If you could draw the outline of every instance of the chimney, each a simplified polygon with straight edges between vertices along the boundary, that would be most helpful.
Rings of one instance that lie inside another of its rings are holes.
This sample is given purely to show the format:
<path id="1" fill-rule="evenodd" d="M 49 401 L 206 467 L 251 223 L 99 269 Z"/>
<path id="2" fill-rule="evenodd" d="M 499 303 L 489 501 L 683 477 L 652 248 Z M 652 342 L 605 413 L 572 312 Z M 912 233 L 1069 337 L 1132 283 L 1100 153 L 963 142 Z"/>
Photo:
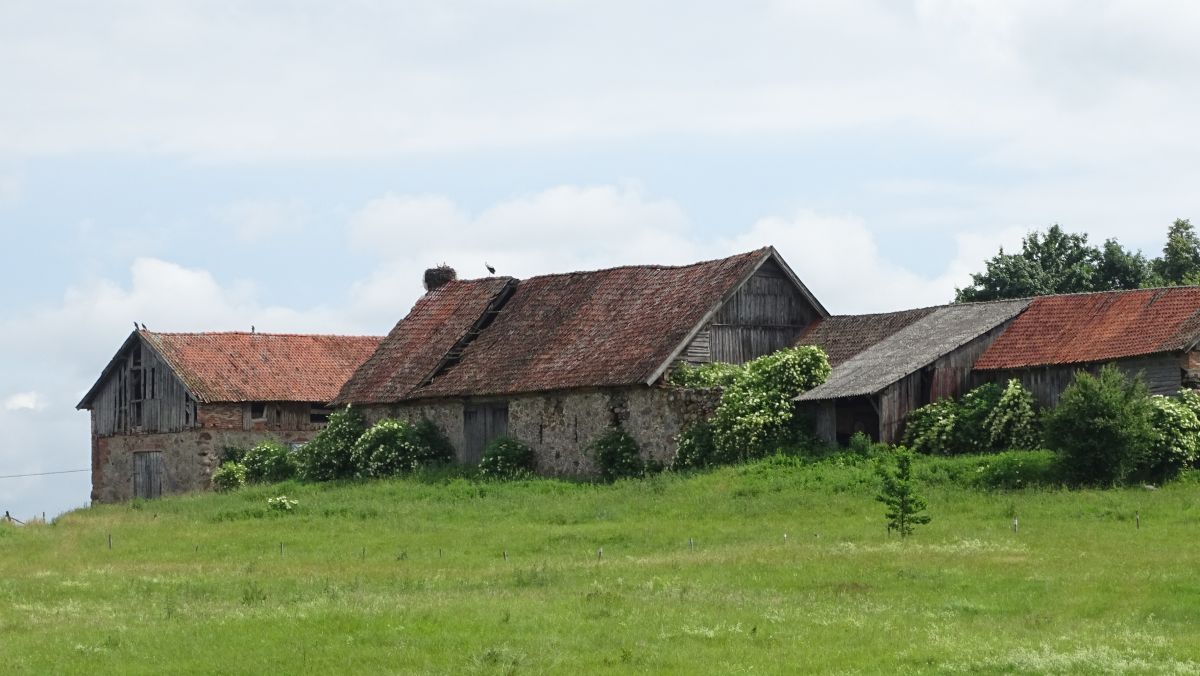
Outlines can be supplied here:
<path id="1" fill-rule="evenodd" d="M 442 265 L 428 269 L 424 272 L 423 283 L 427 292 L 433 291 L 449 282 L 457 279 L 457 273 L 453 268 L 443 263 Z"/>

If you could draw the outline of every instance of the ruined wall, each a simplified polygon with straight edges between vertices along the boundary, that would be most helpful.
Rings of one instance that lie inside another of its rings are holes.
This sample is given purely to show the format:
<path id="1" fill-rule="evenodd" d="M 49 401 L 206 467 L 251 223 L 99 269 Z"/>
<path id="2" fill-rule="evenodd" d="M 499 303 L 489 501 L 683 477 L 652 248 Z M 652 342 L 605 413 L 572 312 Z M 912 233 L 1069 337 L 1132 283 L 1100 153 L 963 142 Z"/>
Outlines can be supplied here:
<path id="1" fill-rule="evenodd" d="M 720 399 L 717 391 L 639 387 L 633 388 L 575 391 L 515 396 L 506 399 L 509 413 L 508 434 L 530 446 L 536 454 L 539 473 L 553 476 L 592 477 L 598 469 L 584 451 L 590 442 L 614 426 L 620 426 L 638 442 L 645 459 L 668 464 L 675 456 L 677 435 L 688 425 L 709 418 Z M 371 423 L 389 416 L 412 421 L 428 418 L 443 430 L 460 455 L 465 443 L 463 425 L 464 400 L 445 400 L 386 406 L 364 406 L 364 413 Z"/>

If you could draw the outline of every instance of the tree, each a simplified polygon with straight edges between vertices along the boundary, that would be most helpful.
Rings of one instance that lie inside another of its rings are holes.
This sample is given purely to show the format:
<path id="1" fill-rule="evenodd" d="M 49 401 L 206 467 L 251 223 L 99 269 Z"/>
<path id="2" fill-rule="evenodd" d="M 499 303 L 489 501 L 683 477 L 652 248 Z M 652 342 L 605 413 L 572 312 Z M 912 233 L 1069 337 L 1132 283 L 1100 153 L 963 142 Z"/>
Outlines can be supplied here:
<path id="1" fill-rule="evenodd" d="M 956 291 L 956 302 L 974 302 L 1062 293 L 1084 292 L 1094 290 L 1099 267 L 1104 255 L 1100 250 L 1088 245 L 1086 234 L 1067 233 L 1056 223 L 1044 233 L 1033 232 L 1023 239 L 1021 253 L 1005 254 L 1002 248 L 998 255 L 985 263 L 986 272 L 972 274 L 972 285 Z"/>
<path id="2" fill-rule="evenodd" d="M 1169 229 L 1162 257 L 1154 260 L 1154 268 L 1164 285 L 1183 285 L 1200 283 L 1200 238 L 1188 219 L 1176 219 Z"/>
<path id="3" fill-rule="evenodd" d="M 886 505 L 885 515 L 889 530 L 896 530 L 902 538 L 912 535 L 916 525 L 928 524 L 931 519 L 929 515 L 923 513 L 928 505 L 915 491 L 911 467 L 913 455 L 907 448 L 900 447 L 894 452 L 895 462 L 895 469 L 884 465 L 880 466 L 881 482 L 881 491 L 876 499 Z"/>
<path id="4" fill-rule="evenodd" d="M 1151 264 L 1140 251 L 1132 252 L 1126 249 L 1115 239 L 1108 239 L 1101 248 L 1093 284 L 1093 291 L 1135 289 L 1153 285 L 1156 275 Z"/>

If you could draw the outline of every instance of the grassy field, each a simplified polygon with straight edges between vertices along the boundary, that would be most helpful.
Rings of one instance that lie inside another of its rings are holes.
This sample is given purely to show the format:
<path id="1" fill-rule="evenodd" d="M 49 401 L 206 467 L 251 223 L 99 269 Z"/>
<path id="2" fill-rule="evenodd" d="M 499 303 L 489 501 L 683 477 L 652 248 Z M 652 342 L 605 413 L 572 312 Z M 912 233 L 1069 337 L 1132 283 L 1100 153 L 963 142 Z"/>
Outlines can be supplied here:
<path id="1" fill-rule="evenodd" d="M 812 464 L 777 457 L 742 467 L 689 476 L 664 476 L 603 486 L 540 480 L 497 485 L 449 477 L 344 485 L 286 485 L 81 510 L 43 526 L 0 528 L 0 671 L 7 673 L 674 673 L 921 672 L 1200 673 L 1200 484 L 1186 480 L 1162 489 L 977 491 L 954 486 L 947 476 L 971 473 L 979 459 L 920 461 L 933 522 L 904 543 L 886 534 L 869 463 L 834 459 Z M 265 500 L 282 492 L 300 500 L 294 514 L 268 513 Z"/>

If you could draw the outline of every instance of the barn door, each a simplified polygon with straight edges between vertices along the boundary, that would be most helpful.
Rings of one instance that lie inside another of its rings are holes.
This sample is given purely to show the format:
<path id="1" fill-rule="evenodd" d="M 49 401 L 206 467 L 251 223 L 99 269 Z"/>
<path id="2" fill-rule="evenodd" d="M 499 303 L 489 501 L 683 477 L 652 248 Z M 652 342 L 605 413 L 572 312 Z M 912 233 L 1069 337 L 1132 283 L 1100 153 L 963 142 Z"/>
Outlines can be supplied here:
<path id="1" fill-rule="evenodd" d="M 488 443 L 499 437 L 508 435 L 508 409 L 506 403 L 490 403 L 488 404 L 473 404 L 464 406 L 464 444 L 462 462 L 468 465 L 478 464 Z"/>
<path id="2" fill-rule="evenodd" d="M 134 453 L 134 496 L 138 498 L 151 499 L 160 497 L 162 493 L 163 477 L 163 465 L 162 452 L 158 451 Z"/>

